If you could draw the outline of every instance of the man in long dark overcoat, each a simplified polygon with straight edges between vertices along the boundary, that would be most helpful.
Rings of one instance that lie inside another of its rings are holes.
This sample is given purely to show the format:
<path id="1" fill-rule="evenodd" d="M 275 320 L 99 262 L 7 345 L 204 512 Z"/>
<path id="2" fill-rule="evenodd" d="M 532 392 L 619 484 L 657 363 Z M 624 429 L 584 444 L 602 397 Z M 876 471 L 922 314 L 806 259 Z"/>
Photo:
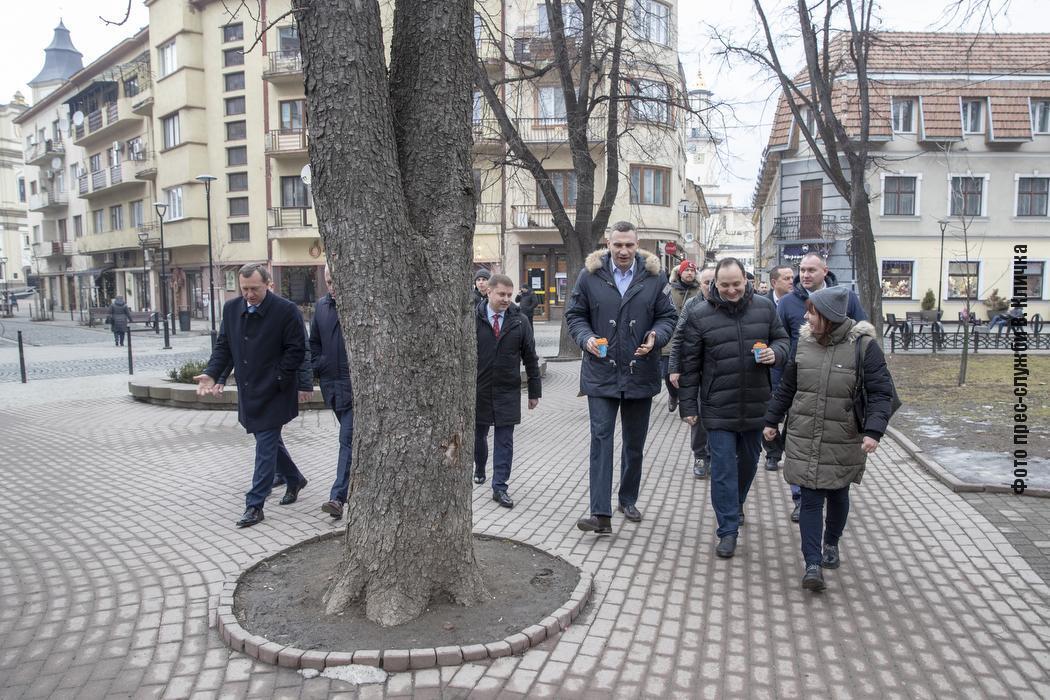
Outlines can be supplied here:
<path id="1" fill-rule="evenodd" d="M 299 371 L 306 353 L 306 336 L 302 315 L 294 303 L 267 290 L 271 274 L 263 264 L 252 263 L 242 267 L 238 275 L 241 297 L 229 300 L 224 306 L 221 329 L 204 373 L 195 377 L 200 396 L 216 392 L 216 381 L 231 368 L 236 373 L 239 423 L 256 439 L 256 456 L 252 488 L 246 493 L 246 511 L 236 525 L 247 528 L 264 520 L 263 505 L 272 488 L 275 471 L 283 477 L 288 488 L 280 504 L 294 503 L 307 480 L 298 469 L 285 447 L 281 435 L 283 426 L 298 416 L 298 404 L 313 388 L 300 385 Z"/>

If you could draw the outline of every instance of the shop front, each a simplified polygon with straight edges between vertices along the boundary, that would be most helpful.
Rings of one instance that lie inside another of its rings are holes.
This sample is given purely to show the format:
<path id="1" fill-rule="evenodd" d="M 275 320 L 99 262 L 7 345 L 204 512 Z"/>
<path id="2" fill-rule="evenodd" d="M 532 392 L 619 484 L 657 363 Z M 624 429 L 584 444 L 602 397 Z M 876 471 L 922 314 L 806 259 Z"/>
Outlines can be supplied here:
<path id="1" fill-rule="evenodd" d="M 535 320 L 552 320 L 559 321 L 563 318 L 565 304 L 571 291 L 568 287 L 567 266 L 567 259 L 562 245 L 524 245 L 519 247 L 521 279 L 520 284 L 531 288 L 541 301 L 535 312 Z"/>

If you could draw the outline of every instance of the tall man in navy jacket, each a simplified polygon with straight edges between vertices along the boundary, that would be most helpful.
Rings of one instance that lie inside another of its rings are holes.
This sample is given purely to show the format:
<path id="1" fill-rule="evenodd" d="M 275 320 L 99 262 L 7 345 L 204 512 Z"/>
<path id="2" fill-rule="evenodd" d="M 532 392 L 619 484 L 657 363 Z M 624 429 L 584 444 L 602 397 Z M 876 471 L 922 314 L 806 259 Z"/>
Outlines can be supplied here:
<path id="1" fill-rule="evenodd" d="M 638 248 L 638 234 L 633 224 L 622 221 L 615 224 L 608 236 L 609 251 L 597 250 L 588 256 L 578 278 L 565 312 L 568 329 L 584 352 L 581 370 L 581 392 L 587 396 L 590 419 L 590 516 L 578 520 L 578 529 L 603 534 L 611 532 L 611 500 L 614 432 L 617 413 L 621 413 L 622 441 L 619 509 L 629 521 L 637 522 L 643 518 L 636 505 L 639 494 L 643 453 L 648 427 L 652 398 L 661 391 L 659 351 L 671 338 L 678 315 L 666 291 L 668 281 L 657 256 Z M 604 338 L 608 343 L 605 355 L 601 351 L 597 339 Z"/>
<path id="2" fill-rule="evenodd" d="M 330 498 L 320 509 L 337 519 L 342 517 L 343 509 L 348 497 L 350 473 L 352 464 L 353 409 L 353 394 L 347 353 L 336 304 L 336 292 L 328 265 L 324 269 L 324 276 L 329 292 L 316 303 L 312 321 L 309 342 L 312 367 L 318 376 L 323 400 L 334 412 L 340 425 L 337 475 L 330 492 Z"/>
<path id="3" fill-rule="evenodd" d="M 262 263 L 250 263 L 240 268 L 238 280 L 242 296 L 224 304 L 222 325 L 208 365 L 202 374 L 195 377 L 198 395 L 215 393 L 217 381 L 231 366 L 236 374 L 238 394 L 238 418 L 245 430 L 256 437 L 256 456 L 252 488 L 246 493 L 246 509 L 237 527 L 250 527 L 264 520 L 263 505 L 272 488 L 275 471 L 284 477 L 288 488 L 280 504 L 294 503 L 307 480 L 296 467 L 281 438 L 282 426 L 298 416 L 298 403 L 308 392 L 299 383 L 299 370 L 306 352 L 306 339 L 303 317 L 294 303 L 268 291 L 270 273 Z"/>

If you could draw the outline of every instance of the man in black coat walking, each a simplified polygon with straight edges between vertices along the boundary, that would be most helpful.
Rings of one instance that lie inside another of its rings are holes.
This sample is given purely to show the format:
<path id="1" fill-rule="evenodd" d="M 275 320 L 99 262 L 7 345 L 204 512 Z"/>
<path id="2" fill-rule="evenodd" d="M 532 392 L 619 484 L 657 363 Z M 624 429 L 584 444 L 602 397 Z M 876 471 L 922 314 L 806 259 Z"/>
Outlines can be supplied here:
<path id="1" fill-rule="evenodd" d="M 540 302 L 538 297 L 528 285 L 522 285 L 520 293 L 516 296 L 514 301 L 518 304 L 519 309 L 531 325 L 534 321 L 534 313 Z"/>
<path id="2" fill-rule="evenodd" d="M 568 330 L 584 352 L 581 370 L 581 392 L 587 396 L 590 421 L 590 516 L 578 519 L 577 528 L 600 534 L 611 533 L 614 428 L 618 412 L 621 416 L 623 442 L 618 508 L 631 522 L 639 522 L 643 516 L 636 506 L 640 488 L 642 462 L 652 400 L 661 390 L 659 351 L 671 338 L 677 315 L 666 290 L 668 283 L 657 256 L 638 248 L 638 234 L 633 224 L 622 221 L 614 225 L 608 239 L 609 250 L 590 253 L 578 277 L 565 313 Z"/>
<path id="3" fill-rule="evenodd" d="M 324 278 L 329 292 L 316 303 L 311 326 L 309 342 L 312 369 L 317 373 L 323 400 L 334 412 L 340 425 L 337 475 L 330 492 L 330 498 L 320 508 L 334 519 L 340 519 L 348 496 L 350 474 L 352 462 L 353 412 L 353 394 L 347 352 L 336 305 L 334 284 L 327 264 L 324 269 Z"/>
<path id="4" fill-rule="evenodd" d="M 198 395 L 216 394 L 216 380 L 225 376 L 231 367 L 236 373 L 238 396 L 238 418 L 245 430 L 256 437 L 256 456 L 252 488 L 246 495 L 246 509 L 237 527 L 253 526 L 264 520 L 263 505 L 272 488 L 275 471 L 284 477 L 288 489 L 281 501 L 282 505 L 294 503 L 307 480 L 296 467 L 281 438 L 282 426 L 298 416 L 298 402 L 311 396 L 312 386 L 301 386 L 299 372 L 307 349 L 303 317 L 294 303 L 268 291 L 270 273 L 262 263 L 250 263 L 239 269 L 238 280 L 242 297 L 229 300 L 224 306 L 222 325 L 208 365 L 202 374 L 195 377 Z"/>
<path id="5" fill-rule="evenodd" d="M 497 273 L 488 280 L 488 299 L 476 307 L 477 355 L 475 461 L 474 483 L 484 483 L 488 453 L 487 438 L 489 426 L 494 426 L 492 497 L 503 507 L 512 508 L 514 504 L 507 491 L 513 456 L 513 427 L 521 422 L 520 399 L 520 367 L 524 362 L 528 383 L 528 409 L 535 409 L 541 397 L 541 382 L 532 326 L 511 302 L 514 289 L 512 279 Z"/>

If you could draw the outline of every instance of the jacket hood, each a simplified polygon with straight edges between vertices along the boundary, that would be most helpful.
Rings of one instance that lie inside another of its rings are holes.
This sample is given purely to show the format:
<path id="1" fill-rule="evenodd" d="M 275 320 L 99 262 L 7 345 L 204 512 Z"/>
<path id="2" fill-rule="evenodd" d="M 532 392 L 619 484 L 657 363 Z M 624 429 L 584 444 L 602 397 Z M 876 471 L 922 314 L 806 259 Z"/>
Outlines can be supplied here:
<path id="1" fill-rule="evenodd" d="M 796 274 L 793 285 L 793 293 L 803 300 L 808 299 L 809 291 L 802 286 L 800 278 L 800 275 Z M 826 276 L 825 281 L 826 286 L 829 287 L 837 286 L 837 278 L 833 272 L 829 269 Z"/>
<path id="2" fill-rule="evenodd" d="M 730 302 L 721 297 L 716 285 L 712 285 L 710 292 L 710 296 L 707 300 L 716 307 L 725 309 L 730 315 L 735 314 L 746 308 L 752 301 L 754 294 L 754 289 L 750 282 L 747 282 L 743 296 L 736 302 Z"/>
<path id="3" fill-rule="evenodd" d="M 585 268 L 588 272 L 593 274 L 603 267 L 603 265 L 607 266 L 610 253 L 605 249 L 600 249 L 589 254 L 585 260 Z M 643 249 L 638 249 L 636 256 L 636 262 L 640 257 L 644 262 L 645 269 L 650 275 L 655 275 L 659 273 L 661 268 L 660 261 L 658 257 L 652 253 Z"/>
<path id="4" fill-rule="evenodd" d="M 832 343 L 837 344 L 844 341 L 855 342 L 862 336 L 867 336 L 875 340 L 876 334 L 874 326 L 866 321 L 856 321 L 848 318 L 832 334 Z M 809 322 L 804 322 L 799 329 L 799 342 L 816 342 Z"/>

